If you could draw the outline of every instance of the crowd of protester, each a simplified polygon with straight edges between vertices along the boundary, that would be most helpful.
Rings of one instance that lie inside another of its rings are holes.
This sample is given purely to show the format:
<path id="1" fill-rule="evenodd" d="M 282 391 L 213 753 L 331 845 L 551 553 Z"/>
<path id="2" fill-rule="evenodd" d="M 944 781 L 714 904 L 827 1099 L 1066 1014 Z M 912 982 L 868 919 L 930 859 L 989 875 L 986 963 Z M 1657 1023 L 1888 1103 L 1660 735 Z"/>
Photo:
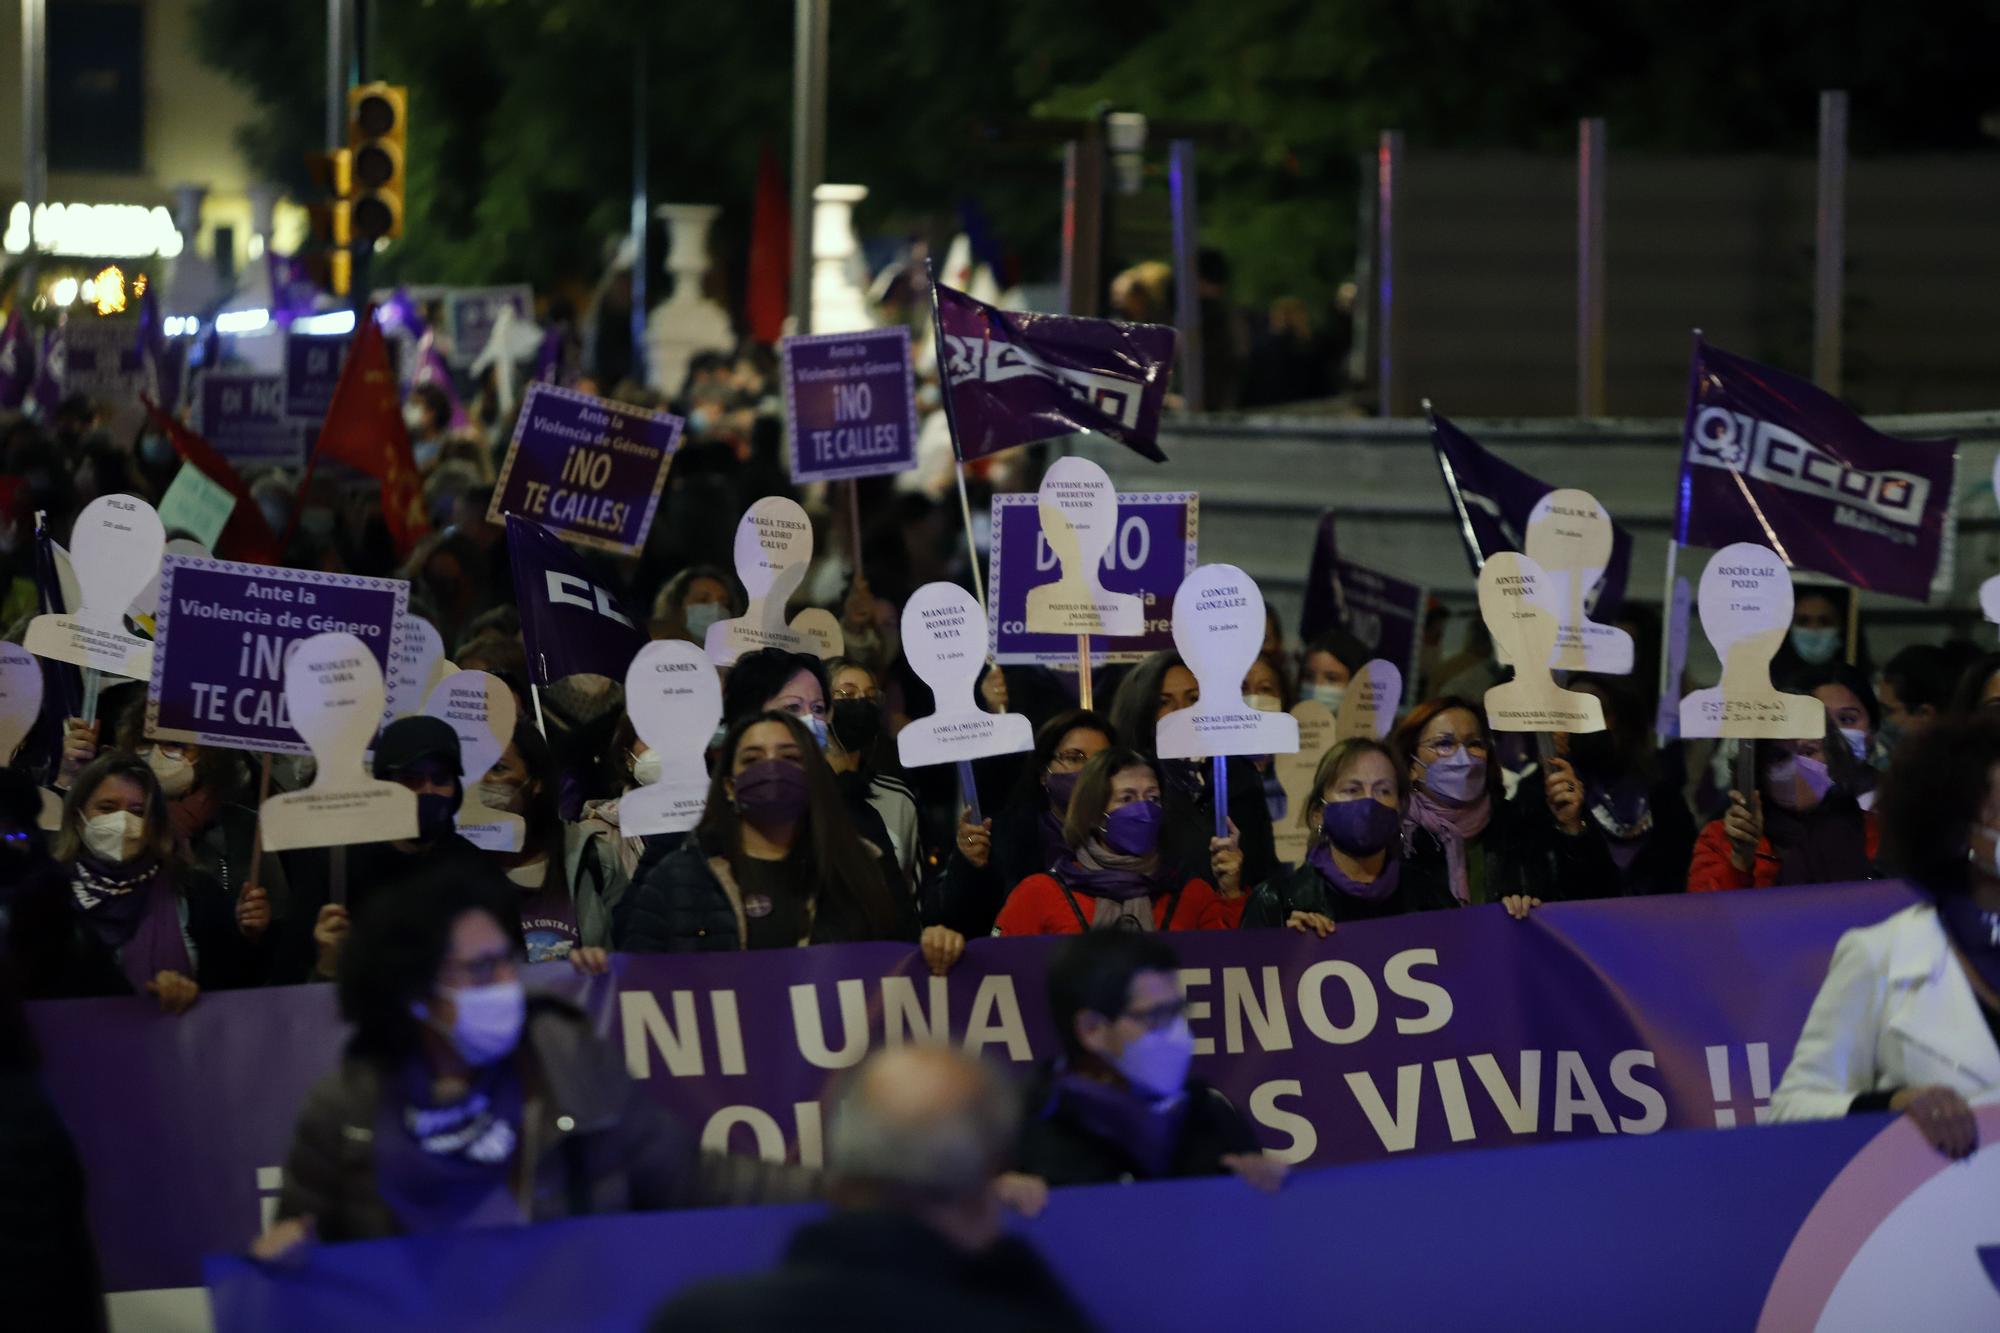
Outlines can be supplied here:
<path id="1" fill-rule="evenodd" d="M 925 486 L 877 479 L 854 506 L 788 479 L 768 348 L 699 356 L 671 400 L 621 386 L 630 401 L 672 408 L 689 423 L 645 550 L 626 561 L 587 556 L 603 586 L 617 588 L 655 636 L 702 642 L 707 629 L 745 609 L 729 558 L 737 515 L 762 494 L 797 494 L 814 518 L 816 558 L 801 599 L 841 617 L 847 655 L 827 661 L 770 648 L 746 655 L 723 673 L 724 713 L 700 826 L 685 835 L 628 836 L 619 827 L 620 798 L 660 771 L 625 715 L 619 681 L 573 676 L 540 691 L 539 724 L 524 720 L 490 770 L 467 772 L 456 735 L 443 721 L 407 716 L 387 726 L 372 749 L 374 776 L 406 785 L 418 798 L 416 838 L 309 851 L 263 852 L 257 841 L 257 800 L 306 782 L 307 769 L 289 758 L 262 773 L 250 754 L 149 736 L 142 684 L 106 685 L 95 722 L 73 718 L 30 736 L 0 786 L 9 992 L 28 999 L 132 995 L 181 1014 L 211 990 L 333 981 L 354 1031 L 313 1095 L 290 1154 L 273 1251 L 321 1239 L 393 1234 L 579 1212 L 828 1196 L 874 1207 L 922 1198 L 930 1232 L 984 1254 L 995 1244 L 984 1211 L 993 1200 L 1034 1207 L 1034 1187 L 1227 1171 L 1274 1189 L 1283 1171 L 1259 1152 L 1242 1114 L 1187 1074 L 1193 1046 L 1165 931 L 1244 929 L 1304 932 L 1323 940 L 1353 921 L 1497 905 L 1518 919 L 1549 902 L 1857 881 L 1924 864 L 1931 850 L 1901 843 L 1877 790 L 1898 791 L 1891 754 L 1936 755 L 1963 734 L 1991 740 L 2000 658 L 1959 642 L 1904 648 L 1877 672 L 1863 644 L 1850 665 L 1836 599 L 1799 596 L 1795 625 L 1774 670 L 1781 686 L 1826 706 L 1825 735 L 1795 742 L 1656 744 L 1646 654 L 1635 677 L 1573 677 L 1603 704 L 1606 729 L 1556 737 L 1548 755 L 1531 738 L 1495 734 L 1470 681 L 1498 679 L 1483 650 L 1447 659 L 1433 642 L 1387 735 L 1343 740 L 1319 756 L 1310 791 L 1294 809 L 1267 759 L 1230 758 L 1226 800 L 1208 763 L 1160 757 L 1158 723 L 1195 704 L 1200 685 L 1177 653 L 1099 671 L 1101 708 L 1078 707 L 1076 679 L 1044 668 L 988 668 L 978 690 L 985 708 L 1022 713 L 1036 725 L 1033 750 L 975 764 L 978 819 L 947 768 L 904 771 L 896 760 L 896 732 L 931 709 L 926 686 L 909 670 L 896 635 L 902 599 L 934 578 L 970 580 L 956 507 Z M 1023 1095 L 946 1058 L 902 1076 L 932 1082 L 952 1110 L 937 1161 L 899 1162 L 880 1137 L 908 1108 L 857 1078 L 827 1177 L 706 1155 L 683 1128 L 639 1096 L 573 1013 L 521 990 L 519 964 L 565 958 L 600 973 L 610 953 L 770 949 L 880 939 L 921 945 L 925 963 L 942 973 L 982 935 L 1079 935 L 1051 968 L 1051 1008 L 1062 1053 Z M 437 393 L 412 393 L 408 417 L 434 533 L 400 557 L 385 529 L 374 488 L 328 470 L 301 494 L 295 476 L 268 475 L 253 489 L 288 564 L 409 580 L 411 613 L 430 621 L 458 665 L 493 672 L 520 696 L 521 717 L 536 718 L 502 529 L 486 521 L 497 465 L 512 431 L 484 396 L 469 425 L 454 429 Z M 173 456 L 150 429 L 121 443 L 78 400 L 48 423 L 17 421 L 0 434 L 0 588 L 13 639 L 35 609 L 34 514 L 60 539 L 82 504 L 124 491 L 156 502 L 173 474 Z M 1275 618 L 1243 692 L 1254 708 L 1279 710 L 1310 698 L 1336 709 L 1368 650 L 1344 633 L 1287 645 Z M 757 1300 L 811 1302 L 828 1257 L 866 1251 L 903 1233 L 849 1222 L 800 1243 L 803 1269 Z M 476 850 L 453 827 L 469 793 L 483 806 L 521 816 L 522 849 Z M 1017 1255 L 980 1279 L 1021 1278 L 1053 1328 L 1073 1318 Z M 1002 459 L 973 486 L 1029 486 L 1034 451 Z M 1912 1104 L 1837 1081 L 1812 1106 Z M 724 1289 L 689 1297 L 693 1328 L 703 1311 L 751 1299 Z M 391 1116 L 408 1134 L 375 1134 L 372 1153 L 355 1154 L 356 1132 Z M 1280 861 L 1276 831 L 1304 829 L 1306 854 Z M 605 1128 L 565 1139 L 555 1116 Z M 52 832 L 38 827 L 43 802 L 61 802 Z M 1995 829 L 1977 800 L 1961 823 Z M 1905 794 L 1907 821 L 1939 817 Z"/>

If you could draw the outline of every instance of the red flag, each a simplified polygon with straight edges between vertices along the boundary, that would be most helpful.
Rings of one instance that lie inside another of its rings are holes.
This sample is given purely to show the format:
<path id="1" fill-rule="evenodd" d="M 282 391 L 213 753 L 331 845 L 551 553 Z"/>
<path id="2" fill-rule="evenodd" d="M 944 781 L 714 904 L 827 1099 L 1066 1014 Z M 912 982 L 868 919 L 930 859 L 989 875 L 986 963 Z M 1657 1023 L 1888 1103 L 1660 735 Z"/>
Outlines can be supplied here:
<path id="1" fill-rule="evenodd" d="M 746 297 L 746 317 L 749 334 L 756 341 L 773 345 L 780 339 L 788 308 L 791 255 L 791 231 L 789 203 L 776 156 L 767 143 L 760 154 L 753 208 Z"/>
<path id="2" fill-rule="evenodd" d="M 322 457 L 345 463 L 382 481 L 382 508 L 387 527 L 399 553 L 405 555 L 429 530 L 422 503 L 422 485 L 402 416 L 397 377 L 389 360 L 384 338 L 371 303 L 361 315 L 307 470 Z"/>
<path id="3" fill-rule="evenodd" d="M 155 426 L 168 436 L 182 460 L 230 492 L 236 502 L 217 540 L 215 553 L 218 558 L 246 563 L 273 565 L 282 564 L 282 548 L 240 475 L 212 445 L 161 410 L 150 398 L 142 393 L 141 401 Z"/>

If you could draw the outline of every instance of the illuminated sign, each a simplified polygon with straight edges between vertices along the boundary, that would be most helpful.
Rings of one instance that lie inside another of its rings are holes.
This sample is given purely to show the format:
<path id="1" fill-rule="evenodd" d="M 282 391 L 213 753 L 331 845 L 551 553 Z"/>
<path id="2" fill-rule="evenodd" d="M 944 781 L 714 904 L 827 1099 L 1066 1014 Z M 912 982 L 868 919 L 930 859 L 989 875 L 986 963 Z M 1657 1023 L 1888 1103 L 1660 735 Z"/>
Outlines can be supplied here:
<path id="1" fill-rule="evenodd" d="M 95 205 L 54 203 L 35 206 L 32 221 L 32 247 L 46 254 L 112 258 L 177 257 L 183 249 L 183 239 L 166 207 L 116 204 Z M 13 204 L 1 243 L 8 254 L 22 254 L 30 251 L 30 213 L 25 201 Z"/>

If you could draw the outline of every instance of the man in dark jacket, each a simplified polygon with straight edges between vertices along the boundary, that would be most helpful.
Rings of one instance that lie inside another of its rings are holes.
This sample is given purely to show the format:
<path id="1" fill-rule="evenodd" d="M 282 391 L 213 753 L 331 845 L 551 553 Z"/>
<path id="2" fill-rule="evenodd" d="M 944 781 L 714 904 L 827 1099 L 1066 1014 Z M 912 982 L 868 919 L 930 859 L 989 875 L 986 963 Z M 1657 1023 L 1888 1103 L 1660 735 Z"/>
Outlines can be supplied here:
<path id="1" fill-rule="evenodd" d="M 897 1333 L 1017 1333 L 1090 1329 L 1092 1325 L 1030 1245 L 1004 1231 L 1000 1173 L 1012 1147 L 1018 1106 L 997 1075 L 975 1058 L 947 1047 L 903 1047 L 875 1055 L 857 1072 L 836 1113 L 828 1139 L 829 1197 L 839 1211 L 794 1233 L 779 1268 L 773 1273 L 702 1284 L 682 1293 L 655 1318 L 653 1333 L 730 1329 L 735 1333 L 766 1333 L 807 1328 L 855 1328 Z"/>
<path id="2" fill-rule="evenodd" d="M 1187 1075 L 1194 1045 L 1179 981 L 1177 955 L 1160 935 L 1148 932 L 1097 930 L 1082 933 L 1059 950 L 1048 971 L 1050 1008 L 1066 1053 L 1032 1093 L 1017 1168 L 1057 1186 L 1234 1173 L 1261 1190 L 1273 1191 L 1283 1182 L 1285 1167 L 1260 1149 L 1249 1123 L 1217 1090 Z"/>

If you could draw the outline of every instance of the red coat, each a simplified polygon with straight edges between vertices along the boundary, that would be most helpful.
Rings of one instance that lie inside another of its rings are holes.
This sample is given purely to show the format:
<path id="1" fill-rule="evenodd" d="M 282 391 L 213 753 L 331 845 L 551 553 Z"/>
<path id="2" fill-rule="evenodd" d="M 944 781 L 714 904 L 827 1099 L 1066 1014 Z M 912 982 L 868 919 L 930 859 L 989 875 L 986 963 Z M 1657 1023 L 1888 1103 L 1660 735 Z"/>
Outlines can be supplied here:
<path id="1" fill-rule="evenodd" d="M 1772 887 L 1778 884 L 1781 864 L 1768 838 L 1760 839 L 1750 874 L 1739 871 L 1730 860 L 1731 844 L 1725 832 L 1722 819 L 1710 822 L 1701 832 L 1693 849 L 1687 886 L 1689 893 Z M 1864 812 L 1865 850 L 1870 863 L 1877 859 L 1879 848 L 1879 826 L 1873 810 Z"/>
<path id="2" fill-rule="evenodd" d="M 1006 936 L 1080 934 L 1094 917 L 1096 897 L 1078 892 L 1067 896 L 1056 878 L 1045 873 L 1028 876 L 1011 892 L 997 919 L 994 934 Z M 1154 899 L 1154 919 L 1157 930 L 1231 929 L 1239 922 L 1245 899 L 1222 900 L 1205 880 L 1191 879 L 1177 896 L 1168 892 Z M 1171 922 L 1165 917 L 1171 903 L 1174 907 Z"/>

